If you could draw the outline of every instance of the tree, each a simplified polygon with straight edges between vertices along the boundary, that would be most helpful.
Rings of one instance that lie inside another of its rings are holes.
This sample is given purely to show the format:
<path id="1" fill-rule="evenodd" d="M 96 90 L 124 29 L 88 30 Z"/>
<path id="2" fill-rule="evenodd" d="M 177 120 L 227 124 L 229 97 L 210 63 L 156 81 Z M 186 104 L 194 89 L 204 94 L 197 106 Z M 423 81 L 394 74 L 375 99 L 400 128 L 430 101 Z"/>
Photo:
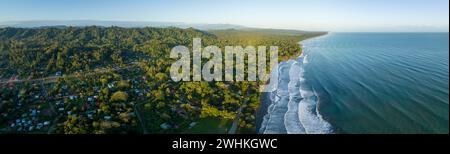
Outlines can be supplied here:
<path id="1" fill-rule="evenodd" d="M 128 98 L 128 94 L 125 92 L 119 91 L 117 92 L 116 92 L 111 96 L 110 101 L 113 102 L 126 102 Z"/>
<path id="2" fill-rule="evenodd" d="M 122 80 L 123 81 L 120 81 L 117 83 L 117 87 L 122 90 L 125 90 L 130 88 L 131 87 L 128 81 Z"/>
<path id="3" fill-rule="evenodd" d="M 167 28 L 143 28 L 97 27 L 90 27 L 46 28 L 33 29 L 19 28 L 0 28 L 0 76 L 6 77 L 15 76 L 36 78 L 45 77 L 58 71 L 64 71 L 64 79 L 59 79 L 52 89 L 49 97 L 56 96 L 77 95 L 81 97 L 76 100 L 65 99 L 64 108 L 73 109 L 74 117 L 62 116 L 65 125 L 57 125 L 57 129 L 65 133 L 110 133 L 112 129 L 122 131 L 132 131 L 136 124 L 134 117 L 130 113 L 134 112 L 133 103 L 122 102 L 149 102 L 144 105 L 144 114 L 149 114 L 152 131 L 159 131 L 159 125 L 153 124 L 167 122 L 176 123 L 181 127 L 191 122 L 180 117 L 180 113 L 196 119 L 208 116 L 223 118 L 234 118 L 236 110 L 244 104 L 247 104 L 242 111 L 242 122 L 242 127 L 253 127 L 255 118 L 248 115 L 253 115 L 259 104 L 258 84 L 254 82 L 174 82 L 169 78 L 170 67 L 174 60 L 169 57 L 172 48 L 178 45 L 191 46 L 193 37 L 200 37 L 204 46 L 215 45 L 223 49 L 227 45 L 255 46 L 264 45 L 280 46 L 279 59 L 297 56 L 302 52 L 297 43 L 303 36 L 293 34 L 285 35 L 272 35 L 262 32 L 247 32 L 239 30 L 210 31 L 206 32 L 193 29 Z M 15 101 L 28 102 L 28 93 L 40 93 L 40 89 L 24 88 L 23 96 L 17 97 L 18 89 L 0 88 L 0 103 L 7 104 L 0 109 L 0 113 L 11 113 L 21 115 L 14 105 Z M 12 118 L 0 118 L 0 126 L 8 126 L 7 122 L 16 120 Z M 86 104 L 81 98 L 95 96 L 99 98 Z M 140 93 L 147 92 L 145 96 L 138 96 L 129 87 L 136 88 Z M 83 117 L 88 111 L 98 111 L 90 118 Z M 112 116 L 116 122 L 110 121 L 104 123 L 104 116 Z M 139 64 L 131 69 L 126 69 L 122 66 L 131 66 L 135 61 Z M 145 80 L 137 85 L 129 80 Z M 101 70 L 115 68 L 107 73 Z M 97 71 L 90 74 L 92 68 Z M 108 83 L 116 83 L 111 87 Z"/>

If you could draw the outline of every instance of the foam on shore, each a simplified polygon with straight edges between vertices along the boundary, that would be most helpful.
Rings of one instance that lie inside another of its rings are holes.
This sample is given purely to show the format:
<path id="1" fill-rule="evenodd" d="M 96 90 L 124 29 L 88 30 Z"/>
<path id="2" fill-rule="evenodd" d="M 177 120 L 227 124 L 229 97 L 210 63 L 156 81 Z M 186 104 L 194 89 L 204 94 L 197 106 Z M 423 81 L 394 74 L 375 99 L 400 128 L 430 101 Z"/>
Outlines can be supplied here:
<path id="1" fill-rule="evenodd" d="M 331 125 L 321 117 L 318 111 L 318 101 L 317 96 L 311 86 L 309 85 L 304 77 L 305 73 L 304 67 L 308 62 L 307 55 L 303 54 L 295 60 L 290 60 L 286 62 L 281 62 L 278 66 L 278 70 L 273 72 L 277 72 L 279 76 L 277 88 L 274 92 L 270 93 L 271 97 L 267 113 L 264 117 L 259 132 L 265 134 L 321 134 L 332 133 Z"/>

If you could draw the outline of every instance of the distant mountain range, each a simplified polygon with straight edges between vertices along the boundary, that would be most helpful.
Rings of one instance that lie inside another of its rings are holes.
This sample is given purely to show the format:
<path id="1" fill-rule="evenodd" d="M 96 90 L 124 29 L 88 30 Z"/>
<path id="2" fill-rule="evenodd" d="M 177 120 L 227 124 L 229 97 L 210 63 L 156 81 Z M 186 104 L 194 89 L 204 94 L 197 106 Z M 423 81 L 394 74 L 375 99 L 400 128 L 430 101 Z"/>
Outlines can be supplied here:
<path id="1" fill-rule="evenodd" d="M 190 27 L 202 30 L 208 30 L 231 29 L 244 29 L 248 27 L 243 26 L 228 24 L 194 24 L 178 22 L 155 22 L 121 21 L 111 21 L 89 20 L 37 20 L 35 21 L 12 21 L 0 22 L 0 27 L 6 27 L 27 28 L 50 27 L 60 27 L 71 26 L 75 27 L 94 26 L 100 26 L 107 27 L 114 26 L 131 28 L 146 27 L 171 27 L 186 28 L 190 28 Z"/>

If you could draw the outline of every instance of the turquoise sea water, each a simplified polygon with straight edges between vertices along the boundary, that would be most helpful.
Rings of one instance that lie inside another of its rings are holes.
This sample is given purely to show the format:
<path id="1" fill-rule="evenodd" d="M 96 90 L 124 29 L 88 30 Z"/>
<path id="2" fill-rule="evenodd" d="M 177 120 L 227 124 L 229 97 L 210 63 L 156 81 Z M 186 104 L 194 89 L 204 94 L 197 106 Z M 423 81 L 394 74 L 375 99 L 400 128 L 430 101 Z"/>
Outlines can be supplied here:
<path id="1" fill-rule="evenodd" d="M 306 83 L 312 88 L 318 99 L 317 110 L 324 120 L 329 122 L 334 133 L 449 133 L 449 33 L 331 33 L 331 34 L 302 42 L 308 64 L 303 66 Z"/>

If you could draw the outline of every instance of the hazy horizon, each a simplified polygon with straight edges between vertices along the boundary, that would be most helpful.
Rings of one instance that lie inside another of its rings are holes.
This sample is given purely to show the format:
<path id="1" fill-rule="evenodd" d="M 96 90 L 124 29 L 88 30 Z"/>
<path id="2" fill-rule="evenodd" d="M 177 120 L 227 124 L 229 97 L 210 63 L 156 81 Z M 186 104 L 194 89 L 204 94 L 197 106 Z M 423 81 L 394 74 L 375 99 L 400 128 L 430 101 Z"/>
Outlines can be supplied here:
<path id="1" fill-rule="evenodd" d="M 0 0 L 4 5 L 0 5 L 0 23 L 15 21 L 107 21 L 130 22 L 163 22 L 197 24 L 227 24 L 258 28 L 287 29 L 315 31 L 348 32 L 449 32 L 448 0 L 398 0 L 394 1 L 386 0 L 375 1 L 369 0 L 346 0 L 342 1 L 330 0 L 315 1 L 293 0 L 272 1 L 268 0 L 256 0 L 240 1 L 236 0 L 224 1 L 216 1 L 195 0 L 191 1 L 173 0 L 157 0 L 153 1 L 133 0 L 128 1 L 106 0 L 89 1 L 85 0 L 74 1 L 64 0 L 46 0 L 42 1 L 34 0 Z"/>

